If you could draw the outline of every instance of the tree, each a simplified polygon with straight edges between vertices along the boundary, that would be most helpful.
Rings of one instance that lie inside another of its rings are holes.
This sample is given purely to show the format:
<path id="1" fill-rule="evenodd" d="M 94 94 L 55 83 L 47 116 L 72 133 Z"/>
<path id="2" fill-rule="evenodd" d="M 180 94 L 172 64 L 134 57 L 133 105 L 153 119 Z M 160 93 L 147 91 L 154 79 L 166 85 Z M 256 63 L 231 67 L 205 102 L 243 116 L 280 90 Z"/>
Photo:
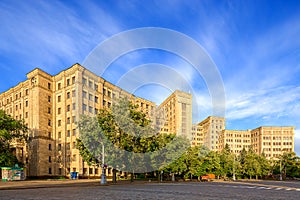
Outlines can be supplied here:
<path id="1" fill-rule="evenodd" d="M 78 124 L 80 131 L 80 140 L 83 145 L 77 145 L 78 147 L 83 147 L 80 151 L 81 155 L 86 155 L 83 157 L 94 162 L 102 153 L 101 148 L 103 144 L 105 147 L 105 154 L 110 156 L 105 156 L 105 164 L 122 171 L 133 172 L 149 172 L 161 168 L 167 163 L 171 162 L 177 154 L 172 154 L 173 156 L 167 153 L 175 149 L 182 149 L 183 144 L 186 144 L 172 134 L 159 134 L 153 125 L 152 121 L 149 120 L 144 113 L 138 111 L 137 106 L 133 105 L 126 99 L 121 99 L 114 103 L 111 110 L 103 109 L 99 110 L 99 114 L 95 117 L 82 116 Z M 85 152 L 87 148 L 89 153 Z"/>
<path id="2" fill-rule="evenodd" d="M 12 166 L 17 163 L 22 165 L 24 163 L 19 163 L 10 146 L 12 142 L 19 142 L 24 143 L 26 140 L 26 134 L 28 130 L 27 126 L 23 123 L 25 122 L 21 120 L 16 120 L 11 117 L 11 116 L 6 114 L 3 110 L 0 110 L 0 166 Z"/>

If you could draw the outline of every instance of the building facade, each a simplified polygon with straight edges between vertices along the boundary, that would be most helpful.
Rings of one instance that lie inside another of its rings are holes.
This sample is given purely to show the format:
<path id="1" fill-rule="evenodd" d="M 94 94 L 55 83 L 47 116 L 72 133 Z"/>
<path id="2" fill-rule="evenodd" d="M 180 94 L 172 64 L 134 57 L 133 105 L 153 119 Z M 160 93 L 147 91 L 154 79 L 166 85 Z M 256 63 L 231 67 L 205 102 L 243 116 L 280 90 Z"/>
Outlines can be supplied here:
<path id="1" fill-rule="evenodd" d="M 203 145 L 207 146 L 209 149 L 213 150 L 217 150 L 218 148 L 218 139 L 219 135 L 225 128 L 225 118 L 221 117 L 213 116 L 209 116 L 204 120 L 199 123 L 198 126 L 202 127 L 203 135 Z"/>
<path id="2" fill-rule="evenodd" d="M 189 137 L 187 138 L 191 138 L 192 122 L 192 96 L 191 94 L 176 90 L 176 91 L 171 94 L 168 98 L 159 105 L 158 110 L 162 112 L 161 116 L 162 115 L 164 119 L 164 123 L 162 125 L 160 133 L 170 133 L 178 135 L 183 135 Z"/>
<path id="3" fill-rule="evenodd" d="M 263 126 L 255 129 L 251 130 L 251 144 L 253 149 L 257 154 L 261 154 L 263 153 L 265 154 L 267 158 L 276 158 L 280 156 L 284 152 L 293 152 L 294 150 L 294 131 L 295 127 L 291 126 Z"/>
<path id="4" fill-rule="evenodd" d="M 204 143 L 204 135 L 202 126 L 198 124 L 193 124 L 192 127 L 192 138 L 191 145 L 192 147 L 197 146 L 203 145 Z"/>
<path id="5" fill-rule="evenodd" d="M 278 157 L 283 154 L 283 152 L 294 152 L 294 127 L 290 126 L 284 126 L 286 127 L 278 126 L 263 126 L 252 130 L 223 130 L 219 136 L 218 147 L 218 151 L 222 151 L 226 144 L 228 144 L 232 152 L 239 154 L 244 147 L 246 151 L 251 147 L 255 153 L 259 154 L 263 154 L 269 159 Z"/>
<path id="6" fill-rule="evenodd" d="M 247 150 L 250 148 L 251 144 L 251 131 L 249 130 L 224 130 L 219 134 L 218 141 L 218 151 L 222 151 L 225 147 L 227 143 L 230 149 L 232 153 L 233 151 L 235 154 L 239 154 L 242 151 L 243 147 L 246 151 Z"/>
<path id="7" fill-rule="evenodd" d="M 16 119 L 24 119 L 25 123 L 28 127 L 30 140 L 28 145 L 14 143 L 14 146 L 18 159 L 26 164 L 27 170 L 27 176 L 66 176 L 73 171 L 79 172 L 80 176 L 99 176 L 102 172 L 98 166 L 89 166 L 82 159 L 76 146 L 76 140 L 80 134 L 76 124 L 81 115 L 86 115 L 93 116 L 98 113 L 99 109 L 111 107 L 115 99 L 125 97 L 132 101 L 143 112 L 151 119 L 156 111 L 156 104 L 145 99 L 137 97 L 127 92 L 89 71 L 79 64 L 76 64 L 54 76 L 52 76 L 40 69 L 35 69 L 27 74 L 27 80 L 8 90 L 0 95 L 0 108 Z M 159 109 L 163 108 L 166 112 L 165 124 L 160 132 L 172 133 L 189 135 L 191 130 L 192 104 L 192 99 L 191 95 L 180 91 L 176 91 L 160 105 Z M 112 172 L 112 168 L 107 170 L 109 176 Z"/>

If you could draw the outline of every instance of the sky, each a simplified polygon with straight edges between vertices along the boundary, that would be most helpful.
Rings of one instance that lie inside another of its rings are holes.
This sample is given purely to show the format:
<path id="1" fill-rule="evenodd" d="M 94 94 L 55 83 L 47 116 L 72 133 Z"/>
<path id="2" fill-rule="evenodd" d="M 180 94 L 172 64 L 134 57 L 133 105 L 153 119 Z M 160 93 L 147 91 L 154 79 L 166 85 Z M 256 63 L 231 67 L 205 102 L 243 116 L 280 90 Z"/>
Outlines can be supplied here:
<path id="1" fill-rule="evenodd" d="M 0 2 L 0 93 L 5 91 L 26 79 L 26 74 L 37 67 L 53 75 L 77 63 L 82 64 L 98 45 L 115 35 L 129 30 L 146 27 L 157 27 L 172 30 L 185 35 L 197 42 L 203 49 L 215 65 L 221 77 L 226 97 L 226 129 L 253 129 L 260 126 L 295 126 L 295 150 L 300 156 L 300 1 L 235 0 L 231 1 L 213 0 L 186 1 L 174 0 L 154 1 L 146 0 L 86 1 L 42 1 L 31 0 L 25 1 L 15 1 L 4 0 Z M 100 66 L 108 69 L 101 75 L 107 80 L 115 84 L 126 74 L 133 71 L 138 72 L 136 67 L 146 65 L 144 69 L 150 70 L 159 64 L 169 70 L 169 74 L 159 73 L 166 80 L 165 84 L 182 83 L 175 78 L 178 74 L 182 80 L 188 83 L 193 92 L 193 102 L 196 107 L 193 117 L 193 123 L 199 122 L 212 114 L 212 93 L 208 89 L 207 81 L 188 62 L 177 55 L 158 49 L 141 49 L 121 56 L 108 66 Z M 138 96 L 143 97 L 160 104 L 174 89 L 167 85 L 151 83 L 143 85 L 133 92 Z M 138 76 L 146 79 L 147 73 L 144 72 Z M 191 55 L 200 53 L 191 51 Z M 156 63 L 154 67 L 151 63 Z M 174 72 L 174 77 L 170 72 Z"/>

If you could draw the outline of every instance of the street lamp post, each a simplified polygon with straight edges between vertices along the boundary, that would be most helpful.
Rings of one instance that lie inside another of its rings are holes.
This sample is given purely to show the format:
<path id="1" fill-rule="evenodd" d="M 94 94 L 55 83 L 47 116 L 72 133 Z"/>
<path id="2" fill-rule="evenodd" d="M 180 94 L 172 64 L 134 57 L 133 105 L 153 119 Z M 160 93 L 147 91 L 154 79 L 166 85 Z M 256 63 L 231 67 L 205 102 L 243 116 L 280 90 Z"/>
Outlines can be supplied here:
<path id="1" fill-rule="evenodd" d="M 235 174 L 235 156 L 234 154 L 233 165 L 233 181 L 237 180 L 236 179 Z"/>
<path id="2" fill-rule="evenodd" d="M 101 184 L 107 184 L 106 178 L 105 167 L 104 160 L 105 162 L 104 155 L 104 145 L 102 142 L 102 171 L 101 180 Z"/>

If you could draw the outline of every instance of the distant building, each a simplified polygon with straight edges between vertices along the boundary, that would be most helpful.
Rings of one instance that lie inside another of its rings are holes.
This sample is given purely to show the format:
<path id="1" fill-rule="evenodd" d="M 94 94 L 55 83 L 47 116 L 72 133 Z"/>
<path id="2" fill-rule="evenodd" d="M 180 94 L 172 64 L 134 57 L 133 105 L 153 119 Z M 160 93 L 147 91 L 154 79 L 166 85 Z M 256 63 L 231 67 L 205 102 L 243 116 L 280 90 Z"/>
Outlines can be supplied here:
<path id="1" fill-rule="evenodd" d="M 243 147 L 246 151 L 247 150 L 250 148 L 251 144 L 251 131 L 249 130 L 224 130 L 219 134 L 218 141 L 218 151 L 222 151 L 224 149 L 226 144 L 228 144 L 231 151 L 235 153 L 235 154 L 239 154 L 242 151 Z"/>
<path id="2" fill-rule="evenodd" d="M 192 96 L 191 94 L 176 90 L 176 91 L 171 94 L 168 98 L 159 105 L 158 110 L 162 110 L 165 120 L 165 122 L 161 129 L 162 134 L 163 133 L 171 133 L 175 134 L 184 135 L 190 138 L 191 137 L 192 123 Z"/>
<path id="3" fill-rule="evenodd" d="M 265 154 L 267 158 L 275 158 L 280 156 L 284 152 L 293 152 L 294 150 L 294 128 L 296 127 L 290 126 L 263 126 L 255 129 L 251 130 L 251 144 L 253 149 L 256 153 L 260 154 L 264 153 Z"/>
<path id="4" fill-rule="evenodd" d="M 263 126 L 252 130 L 223 130 L 219 136 L 218 145 L 218 151 L 222 151 L 226 144 L 228 144 L 232 152 L 239 154 L 244 147 L 247 151 L 251 147 L 255 153 L 260 154 L 264 153 L 265 156 L 269 159 L 278 157 L 283 154 L 283 152 L 294 152 L 294 127 L 290 126 L 283 127 L 281 126 Z"/>
<path id="5" fill-rule="evenodd" d="M 221 117 L 213 116 L 209 116 L 204 120 L 199 123 L 198 124 L 199 127 L 202 127 L 203 135 L 203 145 L 204 145 L 210 149 L 213 150 L 218 150 L 218 139 L 219 135 L 225 128 L 225 118 Z"/>
<path id="6" fill-rule="evenodd" d="M 192 147 L 197 146 L 203 145 L 204 143 L 204 135 L 203 130 L 201 125 L 197 124 L 193 124 L 192 127 L 192 136 L 191 145 Z"/>

